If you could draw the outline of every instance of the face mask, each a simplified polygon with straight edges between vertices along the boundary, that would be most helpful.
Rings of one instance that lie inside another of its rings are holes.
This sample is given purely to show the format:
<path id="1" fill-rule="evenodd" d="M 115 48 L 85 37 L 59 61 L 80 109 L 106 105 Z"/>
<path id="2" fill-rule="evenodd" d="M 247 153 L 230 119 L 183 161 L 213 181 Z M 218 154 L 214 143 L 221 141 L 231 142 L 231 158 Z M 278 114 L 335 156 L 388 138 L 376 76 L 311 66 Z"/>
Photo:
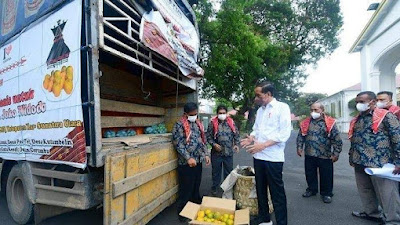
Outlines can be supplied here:
<path id="1" fill-rule="evenodd" d="M 258 98 L 255 98 L 254 102 L 257 106 L 261 106 L 263 103 L 262 99 Z"/>
<path id="2" fill-rule="evenodd" d="M 381 108 L 385 108 L 387 106 L 387 102 L 379 101 L 377 103 L 377 107 L 383 109 Z"/>
<path id="3" fill-rule="evenodd" d="M 359 112 L 363 112 L 367 111 L 370 107 L 369 106 L 368 107 L 369 103 L 357 103 L 356 107 Z"/>
<path id="4" fill-rule="evenodd" d="M 218 114 L 218 119 L 221 120 L 225 120 L 227 116 L 226 114 Z"/>
<path id="5" fill-rule="evenodd" d="M 311 116 L 313 119 L 317 119 L 321 117 L 321 114 L 316 112 L 311 112 Z"/>
<path id="6" fill-rule="evenodd" d="M 264 93 L 262 97 L 256 97 L 254 101 L 256 105 L 261 106 L 265 105 L 264 104 L 265 98 L 266 93 L 265 95 Z"/>
<path id="7" fill-rule="evenodd" d="M 193 115 L 195 116 L 188 116 L 188 121 L 193 122 L 195 122 L 197 118 L 197 115 Z"/>

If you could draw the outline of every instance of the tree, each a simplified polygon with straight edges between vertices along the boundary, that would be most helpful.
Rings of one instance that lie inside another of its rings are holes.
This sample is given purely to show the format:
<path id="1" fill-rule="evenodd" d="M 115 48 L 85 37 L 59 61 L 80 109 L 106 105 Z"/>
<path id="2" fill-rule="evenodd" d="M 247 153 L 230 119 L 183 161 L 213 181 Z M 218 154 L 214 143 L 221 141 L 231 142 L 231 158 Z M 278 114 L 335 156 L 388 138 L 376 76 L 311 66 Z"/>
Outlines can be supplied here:
<path id="1" fill-rule="evenodd" d="M 310 108 L 311 104 L 328 96 L 326 94 L 318 93 L 302 93 L 296 100 L 290 103 L 292 113 L 298 116 L 308 116 L 310 112 Z"/>
<path id="2" fill-rule="evenodd" d="M 349 115 L 353 117 L 354 117 L 360 112 L 358 112 L 356 107 L 357 103 L 356 102 L 356 98 L 351 99 L 348 103 L 348 107 L 351 112 Z"/>
<path id="3" fill-rule="evenodd" d="M 342 22 L 338 0 L 315 1 L 311 0 L 222 0 L 220 11 L 214 13 L 211 3 L 206 0 L 200 0 L 194 8 L 197 13 L 201 38 L 201 65 L 206 69 L 205 78 L 202 83 L 202 96 L 208 98 L 222 98 L 230 101 L 236 110 L 240 105 L 240 114 L 252 107 L 254 95 L 254 86 L 257 81 L 268 80 L 275 84 L 277 91 L 276 95 L 282 100 L 293 101 L 298 97 L 298 88 L 302 86 L 306 76 L 304 66 L 316 63 L 319 59 L 332 53 L 339 44 L 338 36 Z"/>
<path id="4" fill-rule="evenodd" d="M 252 16 L 257 31 L 270 39 L 274 43 L 280 45 L 292 54 L 289 60 L 289 64 L 296 66 L 315 63 L 323 57 L 332 53 L 339 45 L 339 40 L 337 37 L 343 24 L 340 9 L 339 0 L 326 0 L 322 1 L 308 0 L 271 0 L 267 1 L 261 0 L 257 0 L 252 6 L 247 9 Z"/>

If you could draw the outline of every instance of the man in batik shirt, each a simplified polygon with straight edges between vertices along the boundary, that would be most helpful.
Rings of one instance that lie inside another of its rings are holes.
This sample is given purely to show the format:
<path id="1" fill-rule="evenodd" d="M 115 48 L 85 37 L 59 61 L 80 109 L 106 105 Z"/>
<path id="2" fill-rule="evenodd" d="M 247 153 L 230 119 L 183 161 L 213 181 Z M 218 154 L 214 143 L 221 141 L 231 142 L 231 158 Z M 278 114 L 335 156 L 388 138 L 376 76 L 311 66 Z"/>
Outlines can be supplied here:
<path id="1" fill-rule="evenodd" d="M 392 113 L 400 120 L 400 107 L 397 106 L 393 104 L 393 93 L 389 91 L 382 91 L 377 94 L 377 107 L 385 109 L 391 112 Z"/>
<path id="2" fill-rule="evenodd" d="M 318 192 L 318 171 L 319 169 L 320 189 L 320 194 L 324 203 L 331 203 L 333 194 L 333 163 L 337 161 L 342 150 L 342 141 L 334 118 L 325 115 L 323 106 L 319 103 L 315 103 L 311 105 L 311 117 L 306 118 L 300 125 L 301 130 L 300 131 L 297 138 L 297 154 L 301 157 L 305 149 L 305 172 L 308 188 L 302 197 L 310 197 L 316 195 Z"/>
<path id="3" fill-rule="evenodd" d="M 207 133 L 207 139 L 208 143 L 212 146 L 211 156 L 212 172 L 212 183 L 211 194 L 216 197 L 217 193 L 217 189 L 221 182 L 221 171 L 223 168 L 223 174 L 224 180 L 229 174 L 233 168 L 233 153 L 239 151 L 240 137 L 239 132 L 232 118 L 227 116 L 227 107 L 222 105 L 217 107 L 217 116 L 212 118 L 212 119 L 208 126 Z"/>
<path id="4" fill-rule="evenodd" d="M 188 201 L 200 204 L 201 200 L 199 190 L 202 174 L 202 162 L 206 161 L 206 165 L 210 165 L 210 160 L 209 153 L 206 147 L 206 139 L 203 124 L 197 119 L 198 109 L 197 103 L 187 103 L 184 107 L 184 114 L 181 118 L 175 125 L 173 129 L 173 143 L 178 153 L 178 166 L 177 170 L 178 172 L 179 190 L 177 203 L 178 213 L 182 210 Z M 185 218 L 180 216 L 179 219 L 182 222 L 186 222 Z"/>
<path id="5" fill-rule="evenodd" d="M 356 98 L 357 105 L 356 106 L 360 114 L 350 122 L 349 138 L 351 142 L 351 146 L 349 152 L 349 164 L 355 168 L 355 176 L 358 189 L 362 202 L 364 210 L 363 212 L 352 212 L 352 215 L 360 218 L 372 220 L 384 220 L 384 224 L 400 224 L 400 198 L 398 194 L 398 183 L 392 180 L 387 179 L 374 176 L 370 176 L 365 173 L 364 169 L 368 167 L 375 168 L 379 168 L 387 163 L 391 163 L 395 165 L 394 174 L 400 174 L 400 124 L 397 118 L 390 112 L 384 109 L 380 109 L 376 107 L 376 96 L 373 92 L 367 91 L 358 94 Z M 383 209 L 381 213 L 379 206 Z"/>

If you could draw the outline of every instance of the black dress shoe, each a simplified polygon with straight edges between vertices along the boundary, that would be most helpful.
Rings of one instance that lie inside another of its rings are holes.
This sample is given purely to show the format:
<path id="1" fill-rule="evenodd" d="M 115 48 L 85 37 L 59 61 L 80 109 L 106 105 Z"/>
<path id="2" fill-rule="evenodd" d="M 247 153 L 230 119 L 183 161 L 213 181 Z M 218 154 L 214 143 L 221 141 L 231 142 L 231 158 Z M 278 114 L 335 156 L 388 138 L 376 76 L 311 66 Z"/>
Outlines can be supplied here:
<path id="1" fill-rule="evenodd" d="M 317 193 L 312 192 L 308 190 L 302 195 L 302 196 L 306 198 L 313 196 L 317 195 L 315 194 Z"/>
<path id="2" fill-rule="evenodd" d="M 328 196 L 321 196 L 323 202 L 328 204 L 332 202 L 332 197 Z"/>

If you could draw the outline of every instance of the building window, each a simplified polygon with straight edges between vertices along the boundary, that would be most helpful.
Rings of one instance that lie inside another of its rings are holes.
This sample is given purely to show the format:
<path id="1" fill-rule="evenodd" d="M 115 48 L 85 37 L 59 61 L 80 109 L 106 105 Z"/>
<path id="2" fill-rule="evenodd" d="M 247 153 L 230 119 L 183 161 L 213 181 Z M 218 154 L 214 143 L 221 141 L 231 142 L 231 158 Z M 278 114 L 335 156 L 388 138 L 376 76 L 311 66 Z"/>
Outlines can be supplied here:
<path id="1" fill-rule="evenodd" d="M 338 103 L 338 118 L 341 118 L 342 116 L 342 105 L 340 100 Z"/>
<path id="2" fill-rule="evenodd" d="M 336 105 L 333 101 L 333 103 L 331 103 L 331 107 L 329 108 L 331 108 L 330 113 L 331 111 L 331 116 L 334 117 L 336 117 Z"/>

